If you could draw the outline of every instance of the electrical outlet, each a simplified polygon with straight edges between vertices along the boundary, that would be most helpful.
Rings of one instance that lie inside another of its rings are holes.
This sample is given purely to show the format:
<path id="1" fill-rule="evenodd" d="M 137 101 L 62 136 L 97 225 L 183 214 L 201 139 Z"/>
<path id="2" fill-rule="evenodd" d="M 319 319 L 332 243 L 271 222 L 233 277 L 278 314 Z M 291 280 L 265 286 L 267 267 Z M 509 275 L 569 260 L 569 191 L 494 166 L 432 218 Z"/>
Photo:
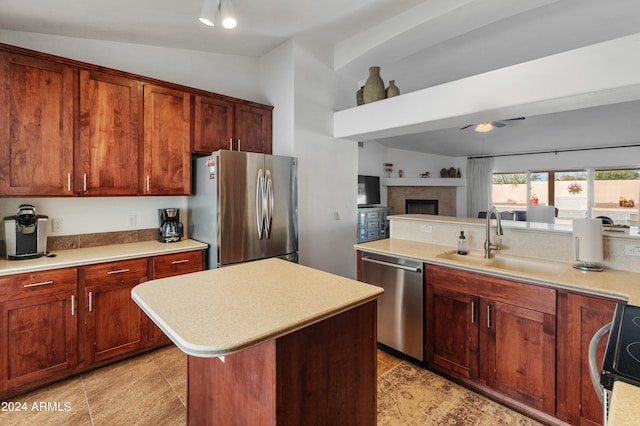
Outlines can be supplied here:
<path id="1" fill-rule="evenodd" d="M 55 233 L 59 233 L 63 231 L 63 220 L 59 218 L 53 218 L 52 221 L 52 232 Z"/>
<path id="2" fill-rule="evenodd" d="M 625 255 L 630 256 L 640 256 L 640 245 L 625 245 Z"/>
<path id="3" fill-rule="evenodd" d="M 430 225 L 421 225 L 421 232 L 426 233 L 432 233 L 432 226 Z"/>
<path id="4" fill-rule="evenodd" d="M 131 228 L 135 228 L 137 225 L 137 216 L 135 215 L 129 215 L 128 218 L 128 227 Z"/>

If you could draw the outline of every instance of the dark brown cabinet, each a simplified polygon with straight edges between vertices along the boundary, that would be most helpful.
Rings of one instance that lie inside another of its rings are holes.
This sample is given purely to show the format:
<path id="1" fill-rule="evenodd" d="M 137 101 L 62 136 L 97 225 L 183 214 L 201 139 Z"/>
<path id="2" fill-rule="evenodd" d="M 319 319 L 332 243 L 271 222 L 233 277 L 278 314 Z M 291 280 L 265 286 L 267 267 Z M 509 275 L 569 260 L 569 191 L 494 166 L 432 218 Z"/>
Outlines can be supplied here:
<path id="1" fill-rule="evenodd" d="M 143 156 L 144 160 L 143 175 L 143 188 L 142 193 L 146 195 L 188 195 L 191 191 L 191 134 L 190 117 L 191 111 L 190 94 L 186 92 L 152 84 L 144 84 L 144 132 Z"/>
<path id="2" fill-rule="evenodd" d="M 194 103 L 194 139 L 193 152 L 201 154 L 208 154 L 221 149 L 266 153 L 270 154 L 272 150 L 272 107 L 234 101 L 218 98 L 196 95 Z"/>
<path id="3" fill-rule="evenodd" d="M 577 294 L 565 291 L 558 291 L 558 341 L 563 343 L 558 346 L 558 368 L 557 417 L 571 424 L 590 425 L 601 425 L 603 418 L 603 408 L 595 392 L 589 375 L 588 356 L 588 349 L 592 337 L 602 326 L 612 321 L 615 308 L 617 302 L 613 300 L 596 296 Z M 600 343 L 597 353 L 597 365 L 602 365 L 606 342 L 604 338 Z"/>
<path id="4" fill-rule="evenodd" d="M 141 349 L 149 346 L 149 319 L 131 298 L 131 291 L 134 286 L 148 279 L 147 259 L 135 259 L 87 266 L 81 269 L 83 288 L 85 311 L 85 361 L 88 365 Z"/>
<path id="5" fill-rule="evenodd" d="M 426 322 L 427 358 L 430 364 L 448 374 L 464 379 L 471 385 L 476 383 L 538 410 L 551 414 L 555 414 L 556 294 L 555 289 L 542 287 L 429 264 L 427 271 Z"/>
<path id="6" fill-rule="evenodd" d="M 139 187 L 139 124 L 141 120 L 141 86 L 136 80 L 95 71 L 80 70 L 79 133 L 78 161 L 75 186 L 77 193 L 84 195 L 137 195 Z"/>
<path id="7" fill-rule="evenodd" d="M 19 274 L 0 278 L 0 363 L 0 391 L 24 388 L 67 376 L 75 369 L 77 362 L 77 341 L 78 319 L 76 302 L 77 276 L 75 268 L 43 272 Z"/>
<path id="8" fill-rule="evenodd" d="M 248 104 L 237 104 L 235 110 L 235 141 L 236 145 L 234 149 L 242 151 L 266 153 L 270 154 L 272 151 L 272 108 L 268 107 L 259 107 Z"/>
<path id="9" fill-rule="evenodd" d="M 153 262 L 153 279 L 165 278 L 204 270 L 204 251 L 192 251 L 183 253 L 165 255 L 154 257 Z M 151 333 L 154 345 L 158 345 L 170 343 L 170 339 L 151 321 Z"/>
<path id="10" fill-rule="evenodd" d="M 37 196 L 41 195 L 62 196 L 73 195 L 73 183 L 74 74 L 73 68 L 56 62 L 7 52 L 0 52 L 0 196 Z"/>

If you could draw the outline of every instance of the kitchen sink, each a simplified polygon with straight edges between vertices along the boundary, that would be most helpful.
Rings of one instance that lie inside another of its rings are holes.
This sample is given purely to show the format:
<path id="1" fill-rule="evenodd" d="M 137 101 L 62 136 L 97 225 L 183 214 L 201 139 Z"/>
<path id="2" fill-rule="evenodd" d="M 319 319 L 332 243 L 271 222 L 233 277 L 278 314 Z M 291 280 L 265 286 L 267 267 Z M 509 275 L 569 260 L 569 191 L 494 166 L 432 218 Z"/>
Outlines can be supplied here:
<path id="1" fill-rule="evenodd" d="M 471 251 L 466 255 L 458 255 L 456 250 L 439 253 L 436 257 L 447 260 L 457 262 L 464 264 L 493 268 L 514 273 L 519 273 L 549 276 L 557 275 L 566 270 L 566 265 L 555 263 L 550 261 L 536 260 L 515 256 L 495 255 L 488 259 L 484 257 L 484 252 L 480 251 Z"/>

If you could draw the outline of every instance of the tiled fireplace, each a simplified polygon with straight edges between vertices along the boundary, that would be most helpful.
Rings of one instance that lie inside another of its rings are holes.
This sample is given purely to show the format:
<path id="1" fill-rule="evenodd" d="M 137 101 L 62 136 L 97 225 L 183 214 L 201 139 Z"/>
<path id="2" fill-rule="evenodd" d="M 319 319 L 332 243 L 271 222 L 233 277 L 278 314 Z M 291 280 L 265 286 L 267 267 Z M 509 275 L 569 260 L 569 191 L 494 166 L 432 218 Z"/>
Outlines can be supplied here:
<path id="1" fill-rule="evenodd" d="M 410 213 L 429 214 L 436 214 L 450 216 L 456 216 L 456 187 L 424 186 L 387 186 L 387 206 L 392 208 L 391 214 L 406 214 L 407 200 L 413 201 Z"/>

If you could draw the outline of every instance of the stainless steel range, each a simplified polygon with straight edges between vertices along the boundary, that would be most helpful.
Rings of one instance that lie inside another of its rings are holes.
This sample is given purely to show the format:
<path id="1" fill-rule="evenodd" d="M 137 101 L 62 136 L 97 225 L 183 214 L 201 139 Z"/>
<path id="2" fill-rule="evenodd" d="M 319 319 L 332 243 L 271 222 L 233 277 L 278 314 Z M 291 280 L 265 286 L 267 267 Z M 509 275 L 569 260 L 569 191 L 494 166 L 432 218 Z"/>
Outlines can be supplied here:
<path id="1" fill-rule="evenodd" d="M 610 391 L 613 387 L 614 381 L 620 380 L 640 387 L 640 307 L 622 304 L 618 304 L 614 315 L 614 319 L 612 323 L 602 368 L 601 382 L 604 387 Z"/>

